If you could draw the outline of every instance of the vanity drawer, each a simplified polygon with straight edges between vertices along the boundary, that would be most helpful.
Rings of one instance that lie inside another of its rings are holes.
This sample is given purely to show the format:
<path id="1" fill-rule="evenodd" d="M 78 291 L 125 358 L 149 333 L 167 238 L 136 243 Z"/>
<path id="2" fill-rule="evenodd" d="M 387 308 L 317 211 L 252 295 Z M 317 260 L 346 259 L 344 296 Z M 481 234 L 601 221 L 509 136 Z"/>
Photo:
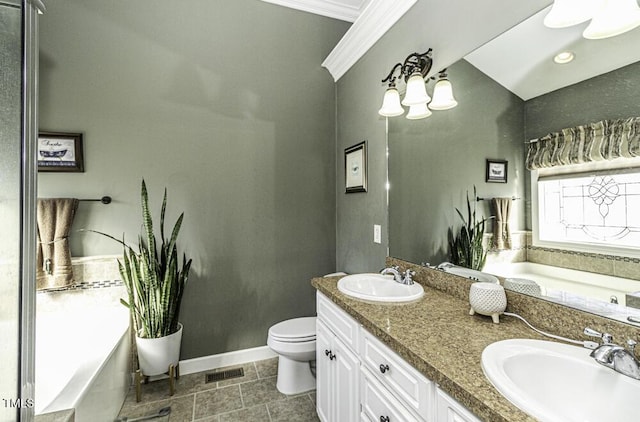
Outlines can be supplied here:
<path id="1" fill-rule="evenodd" d="M 317 291 L 317 315 L 343 343 L 356 352 L 358 352 L 360 324 L 343 310 L 321 293 Z"/>
<path id="2" fill-rule="evenodd" d="M 433 395 L 434 383 L 425 377 L 399 356 L 370 333 L 363 329 L 361 339 L 361 349 L 360 353 L 362 364 L 371 371 L 374 376 L 394 394 L 420 415 L 430 415 L 430 399 Z"/>
<path id="3" fill-rule="evenodd" d="M 399 422 L 421 422 L 421 420 L 410 412 L 401 402 L 387 391 L 367 368 L 361 368 L 361 421 L 380 422 L 378 421 Z"/>

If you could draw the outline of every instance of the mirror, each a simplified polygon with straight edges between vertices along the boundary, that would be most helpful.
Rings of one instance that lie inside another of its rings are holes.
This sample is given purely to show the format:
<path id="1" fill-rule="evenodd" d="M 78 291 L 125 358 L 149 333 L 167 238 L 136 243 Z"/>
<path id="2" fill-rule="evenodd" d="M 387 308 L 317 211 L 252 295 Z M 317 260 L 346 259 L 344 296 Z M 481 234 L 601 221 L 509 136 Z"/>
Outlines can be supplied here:
<path id="1" fill-rule="evenodd" d="M 474 199 L 474 185 L 480 198 L 506 197 L 513 198 L 510 222 L 514 247 L 489 258 L 506 261 L 522 261 L 526 259 L 526 238 L 531 229 L 530 175 L 524 164 L 526 141 L 565 128 L 606 119 L 640 116 L 636 99 L 640 89 L 640 52 L 635 46 L 640 45 L 640 29 L 604 40 L 584 40 L 581 35 L 587 23 L 571 28 L 553 30 L 543 27 L 542 20 L 549 9 L 545 9 L 446 69 L 459 105 L 455 109 L 436 111 L 427 119 L 411 121 L 401 117 L 389 118 L 388 131 L 389 156 L 389 255 L 417 263 L 428 262 L 435 265 L 448 260 L 447 229 L 462 225 L 456 208 L 466 215 L 466 196 L 480 216 L 490 216 L 489 201 Z M 487 159 L 508 161 L 506 183 L 485 182 Z M 571 63 L 560 65 L 553 62 L 553 55 L 566 50 L 574 51 L 575 59 Z M 579 258 L 586 265 L 593 254 L 580 254 Z M 489 223 L 486 232 L 491 233 L 492 227 Z M 427 89 L 434 89 L 431 81 Z"/>

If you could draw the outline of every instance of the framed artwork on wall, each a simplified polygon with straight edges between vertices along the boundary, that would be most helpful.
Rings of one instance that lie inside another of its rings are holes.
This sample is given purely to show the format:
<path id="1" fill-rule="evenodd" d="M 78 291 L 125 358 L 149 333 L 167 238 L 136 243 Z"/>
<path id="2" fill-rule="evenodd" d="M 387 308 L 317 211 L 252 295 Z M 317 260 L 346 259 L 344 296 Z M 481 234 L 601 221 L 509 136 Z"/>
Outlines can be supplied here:
<path id="1" fill-rule="evenodd" d="M 507 183 L 507 175 L 508 161 L 504 160 L 486 159 L 486 182 L 499 183 Z"/>
<path id="2" fill-rule="evenodd" d="M 355 145 L 345 149 L 345 193 L 366 192 L 367 190 L 367 162 L 366 141 L 363 141 Z"/>
<path id="3" fill-rule="evenodd" d="M 79 133 L 39 132 L 37 148 L 38 172 L 84 172 L 83 147 L 83 135 Z"/>

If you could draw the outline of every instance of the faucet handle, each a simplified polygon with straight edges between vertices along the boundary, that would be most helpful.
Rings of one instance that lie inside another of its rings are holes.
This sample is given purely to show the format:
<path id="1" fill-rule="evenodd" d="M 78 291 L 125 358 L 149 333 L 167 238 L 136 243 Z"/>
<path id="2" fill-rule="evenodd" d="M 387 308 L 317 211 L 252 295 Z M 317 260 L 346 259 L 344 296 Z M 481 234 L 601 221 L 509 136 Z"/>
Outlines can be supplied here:
<path id="1" fill-rule="evenodd" d="M 412 284 L 413 282 L 413 281 L 412 277 L 416 274 L 415 271 L 411 270 L 412 269 L 407 269 L 404 274 L 404 280 L 406 284 Z"/>
<path id="2" fill-rule="evenodd" d="M 628 339 L 627 342 L 627 344 L 631 353 L 631 354 L 635 356 L 635 348 L 637 344 L 637 342 L 636 341 L 632 339 Z"/>
<path id="3" fill-rule="evenodd" d="M 611 334 L 607 333 L 601 333 L 592 329 L 588 327 L 585 327 L 583 333 L 588 336 L 601 338 L 603 342 L 603 344 L 612 344 L 613 340 L 613 336 Z"/>

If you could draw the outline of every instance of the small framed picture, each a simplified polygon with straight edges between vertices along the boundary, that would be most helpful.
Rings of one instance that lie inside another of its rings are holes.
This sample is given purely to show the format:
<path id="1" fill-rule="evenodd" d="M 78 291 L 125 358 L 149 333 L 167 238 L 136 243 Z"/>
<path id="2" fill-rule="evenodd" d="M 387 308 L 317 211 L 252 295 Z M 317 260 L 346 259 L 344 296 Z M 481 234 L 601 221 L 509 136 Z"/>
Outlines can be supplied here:
<path id="1" fill-rule="evenodd" d="M 363 142 L 345 149 L 345 185 L 346 193 L 363 192 L 367 192 L 367 162 L 366 141 Z"/>
<path id="2" fill-rule="evenodd" d="M 501 183 L 507 183 L 507 175 L 508 163 L 506 160 L 502 160 L 486 159 L 486 182 Z"/>
<path id="3" fill-rule="evenodd" d="M 84 172 L 83 147 L 83 135 L 78 133 L 40 132 L 38 138 L 37 152 L 38 172 Z"/>

